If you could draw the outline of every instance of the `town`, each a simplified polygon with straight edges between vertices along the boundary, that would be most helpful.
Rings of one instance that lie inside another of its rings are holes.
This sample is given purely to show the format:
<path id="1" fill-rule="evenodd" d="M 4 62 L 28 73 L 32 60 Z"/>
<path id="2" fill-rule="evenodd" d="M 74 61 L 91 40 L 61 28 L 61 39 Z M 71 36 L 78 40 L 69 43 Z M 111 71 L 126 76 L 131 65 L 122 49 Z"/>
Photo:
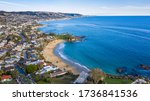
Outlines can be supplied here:
<path id="1" fill-rule="evenodd" d="M 43 25 L 38 24 L 38 21 L 47 20 L 58 19 L 62 19 L 75 17 L 80 15 L 70 14 L 54 13 L 50 12 L 52 13 L 43 12 L 45 13 L 39 12 L 16 12 L 18 13 L 12 12 L 5 12 L 1 11 L 0 14 L 0 77 L 1 83 L 24 84 L 46 83 L 52 83 L 50 78 L 54 78 L 58 76 L 65 75 L 72 75 L 66 71 L 60 69 L 51 63 L 44 60 L 44 58 L 42 54 L 43 50 L 44 47 L 51 41 L 55 40 L 55 37 L 48 35 L 44 34 L 40 31 L 37 29 Z M 38 16 L 39 13 L 42 16 Z M 73 80 L 76 76 L 74 78 L 73 74 Z M 58 82 L 53 82 L 56 83 Z"/>
<path id="2" fill-rule="evenodd" d="M 77 84 L 88 83 L 111 83 L 113 79 L 114 80 L 126 83 L 149 83 L 143 79 L 136 78 L 132 79 L 128 77 L 121 77 L 111 76 L 104 73 L 100 70 L 94 69 L 91 74 L 93 78 L 88 79 L 89 75 L 89 73 L 84 72 L 84 71 L 78 74 L 74 74 L 70 71 L 65 70 L 58 67 L 51 62 L 45 60 L 43 56 L 43 50 L 47 45 L 48 43 L 57 39 L 57 38 L 61 38 L 65 37 L 61 35 L 56 37 L 55 33 L 46 34 L 37 29 L 43 26 L 37 22 L 42 21 L 49 20 L 66 19 L 78 17 L 80 17 L 83 15 L 75 14 L 58 13 L 46 12 L 8 12 L 0 11 L 0 83 L 5 84 L 56 84 L 73 83 Z M 72 37 L 67 40 L 71 41 L 78 40 L 84 38 L 85 38 L 85 36 L 75 37 L 73 37 L 66 33 L 65 38 Z M 107 82 L 104 82 L 104 77 Z"/>

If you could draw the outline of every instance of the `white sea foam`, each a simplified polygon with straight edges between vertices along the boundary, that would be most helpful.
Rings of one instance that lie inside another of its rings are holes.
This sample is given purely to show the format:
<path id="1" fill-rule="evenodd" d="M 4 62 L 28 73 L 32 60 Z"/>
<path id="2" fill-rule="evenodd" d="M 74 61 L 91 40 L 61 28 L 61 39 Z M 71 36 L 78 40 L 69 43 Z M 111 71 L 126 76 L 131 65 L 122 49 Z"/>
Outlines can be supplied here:
<path id="1" fill-rule="evenodd" d="M 108 28 L 121 29 L 127 30 L 138 31 L 148 33 L 150 33 L 150 30 L 148 29 L 137 28 L 125 27 L 113 26 L 102 26 L 100 27 Z"/>
<path id="2" fill-rule="evenodd" d="M 85 66 L 80 64 L 80 63 L 75 62 L 71 60 L 63 54 L 62 50 L 65 48 L 65 44 L 63 43 L 62 43 L 58 46 L 57 51 L 58 55 L 63 59 L 74 65 L 78 67 L 81 67 L 88 71 L 90 71 L 90 69 L 87 69 L 89 68 Z"/>
<path id="3" fill-rule="evenodd" d="M 91 70 L 87 68 L 87 67 L 76 62 L 71 61 L 74 63 L 74 64 L 80 67 L 82 67 L 89 71 Z"/>
<path id="4" fill-rule="evenodd" d="M 150 40 L 150 38 L 142 36 L 129 33 L 127 33 L 119 31 L 112 29 L 106 29 L 113 32 L 115 32 L 126 35 L 130 36 L 135 37 L 141 38 L 146 40 Z"/>
<path id="5" fill-rule="evenodd" d="M 63 56 L 62 52 L 58 52 L 59 56 L 64 59 L 67 60 L 69 59 L 64 55 Z"/>
<path id="6" fill-rule="evenodd" d="M 59 48 L 59 50 L 64 49 L 65 45 L 66 44 L 63 43 L 59 44 L 58 50 Z"/>

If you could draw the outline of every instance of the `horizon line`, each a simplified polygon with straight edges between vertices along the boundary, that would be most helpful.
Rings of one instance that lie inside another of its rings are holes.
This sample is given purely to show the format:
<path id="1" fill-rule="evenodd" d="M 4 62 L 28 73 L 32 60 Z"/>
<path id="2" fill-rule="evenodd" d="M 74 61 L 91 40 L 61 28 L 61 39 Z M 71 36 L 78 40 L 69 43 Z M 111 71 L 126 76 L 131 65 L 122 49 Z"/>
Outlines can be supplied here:
<path id="1" fill-rule="evenodd" d="M 47 12 L 60 13 L 66 13 L 70 14 L 68 13 L 75 14 L 80 14 L 84 16 L 150 16 L 150 14 L 85 14 L 73 12 L 63 12 L 59 11 L 61 12 L 53 11 L 44 11 L 40 10 L 42 11 L 39 10 L 35 11 L 37 10 L 31 11 L 33 10 L 20 10 L 22 11 L 17 10 L 13 11 L 7 10 L 0 10 L 0 12 Z"/>

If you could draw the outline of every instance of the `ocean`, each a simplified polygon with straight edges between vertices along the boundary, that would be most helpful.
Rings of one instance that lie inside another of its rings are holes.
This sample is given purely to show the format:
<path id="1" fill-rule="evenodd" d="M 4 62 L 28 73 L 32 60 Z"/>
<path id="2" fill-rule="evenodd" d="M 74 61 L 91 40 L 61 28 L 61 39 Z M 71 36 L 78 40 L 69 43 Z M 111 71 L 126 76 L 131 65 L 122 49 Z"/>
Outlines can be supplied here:
<path id="1" fill-rule="evenodd" d="M 109 74 L 117 75 L 121 75 L 115 70 L 119 67 L 123 67 L 127 69 L 126 74 L 129 74 L 146 76 L 150 77 L 150 71 L 139 68 L 139 65 L 142 64 L 146 65 L 150 65 L 150 16 L 88 16 L 90 17 L 85 17 L 77 18 L 66 20 L 61 20 L 51 21 L 41 22 L 41 23 L 47 25 L 45 26 L 40 28 L 40 30 L 46 33 L 54 32 L 59 34 L 66 33 L 70 33 L 76 36 L 85 36 L 87 37 L 83 40 L 85 41 L 70 42 L 66 42 L 61 44 L 56 47 L 55 53 L 65 61 L 70 64 L 74 65 L 76 67 L 80 67 L 81 72 L 83 70 L 98 68 Z"/>

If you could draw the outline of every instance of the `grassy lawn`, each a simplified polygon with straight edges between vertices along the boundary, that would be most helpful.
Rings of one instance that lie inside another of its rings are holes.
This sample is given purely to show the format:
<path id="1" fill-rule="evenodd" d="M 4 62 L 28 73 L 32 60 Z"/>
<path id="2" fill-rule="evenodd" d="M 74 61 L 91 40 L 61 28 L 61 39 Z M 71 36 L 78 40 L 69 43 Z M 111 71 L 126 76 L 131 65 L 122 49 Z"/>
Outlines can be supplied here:
<path id="1" fill-rule="evenodd" d="M 120 79 L 110 78 L 106 77 L 104 81 L 106 84 L 130 84 L 134 81 L 127 79 Z"/>
<path id="2" fill-rule="evenodd" d="M 78 76 L 66 74 L 66 75 L 54 78 L 52 78 L 52 83 L 55 84 L 69 84 L 76 80 L 76 79 Z"/>
<path id="3" fill-rule="evenodd" d="M 44 81 L 38 81 L 37 84 L 50 84 Z"/>
<path id="4" fill-rule="evenodd" d="M 52 77 L 50 82 L 44 81 L 46 80 L 41 80 L 36 83 L 39 84 L 70 84 L 75 81 L 78 76 L 69 74 L 67 74 L 65 75 L 53 78 Z"/>

